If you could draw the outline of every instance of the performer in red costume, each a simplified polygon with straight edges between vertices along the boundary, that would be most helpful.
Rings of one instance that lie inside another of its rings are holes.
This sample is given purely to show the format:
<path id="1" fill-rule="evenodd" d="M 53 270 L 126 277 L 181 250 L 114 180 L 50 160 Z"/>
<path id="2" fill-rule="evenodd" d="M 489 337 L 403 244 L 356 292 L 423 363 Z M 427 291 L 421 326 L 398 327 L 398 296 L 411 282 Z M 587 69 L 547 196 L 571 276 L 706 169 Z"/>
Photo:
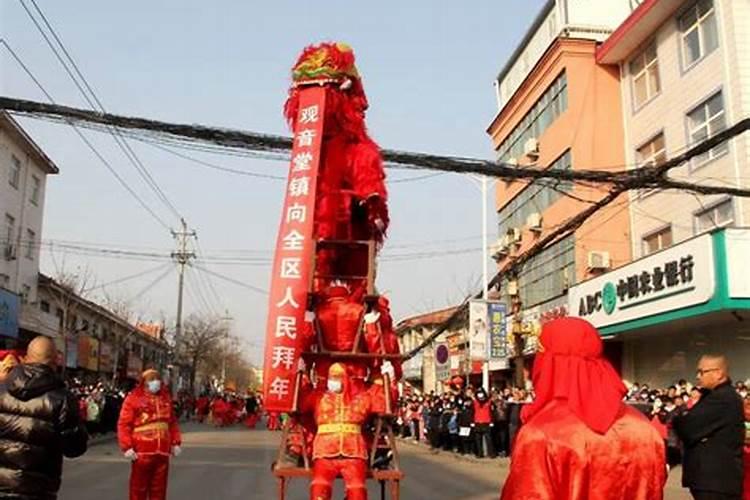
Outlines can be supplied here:
<path id="1" fill-rule="evenodd" d="M 132 461 L 130 481 L 130 500 L 165 500 L 170 456 L 178 456 L 181 452 L 181 437 L 171 398 L 166 388 L 161 383 L 159 373 L 152 368 L 143 372 L 140 384 L 124 399 L 118 423 L 118 439 L 120 448 L 126 457 Z"/>
<path id="2" fill-rule="evenodd" d="M 325 122 L 315 215 L 315 235 L 321 239 L 344 239 L 365 240 L 373 238 L 382 241 L 389 223 L 384 171 L 379 148 L 367 133 L 364 118 L 368 104 L 357 68 L 353 51 L 349 46 L 341 43 L 322 43 L 305 48 L 292 70 L 293 83 L 284 110 L 286 118 L 292 130 L 297 130 L 300 88 L 306 85 L 325 84 L 326 92 Z M 364 218 L 357 216 L 364 208 Z"/>
<path id="3" fill-rule="evenodd" d="M 302 400 L 301 409 L 303 413 L 313 413 L 317 429 L 313 444 L 313 477 L 310 490 L 310 500 L 331 500 L 333 482 L 339 474 L 344 478 L 347 500 L 367 500 L 366 480 L 368 448 L 362 432 L 362 426 L 373 411 L 372 397 L 368 391 L 353 394 L 349 377 L 343 364 L 335 363 L 330 366 L 327 381 L 326 391 L 308 389 L 308 393 Z M 385 363 L 381 372 L 393 375 L 392 367 Z"/>
<path id="4" fill-rule="evenodd" d="M 510 474 L 503 489 L 501 499 L 574 500 L 658 500 L 663 498 L 663 488 L 666 480 L 665 451 L 663 441 L 645 418 L 637 411 L 625 405 L 622 400 L 627 390 L 610 364 L 603 357 L 603 344 L 597 331 L 590 323 L 578 318 L 564 318 L 551 321 L 543 327 L 532 376 L 537 399 L 522 411 L 523 424 L 513 450 Z"/>

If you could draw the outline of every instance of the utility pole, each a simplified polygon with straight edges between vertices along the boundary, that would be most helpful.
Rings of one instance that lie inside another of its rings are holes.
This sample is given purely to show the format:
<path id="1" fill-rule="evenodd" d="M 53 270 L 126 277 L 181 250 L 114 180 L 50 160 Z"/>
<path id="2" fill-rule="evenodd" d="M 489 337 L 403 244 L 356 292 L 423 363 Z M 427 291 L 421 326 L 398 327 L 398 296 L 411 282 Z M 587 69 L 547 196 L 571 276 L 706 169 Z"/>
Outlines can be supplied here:
<path id="1" fill-rule="evenodd" d="M 177 251 L 171 254 L 172 258 L 178 263 L 179 269 L 177 307 L 176 329 L 175 344 L 176 346 L 182 338 L 182 313 L 183 303 L 184 275 L 185 265 L 192 259 L 196 257 L 195 253 L 188 251 L 187 244 L 189 238 L 194 238 L 197 236 L 195 231 L 188 231 L 187 225 L 184 219 L 181 219 L 181 231 L 171 231 L 177 243 Z"/>
<path id="2" fill-rule="evenodd" d="M 222 381 L 222 386 L 226 385 L 226 371 L 227 363 L 228 347 L 229 325 L 227 324 L 224 330 L 223 344 L 222 369 L 222 373 L 221 377 Z M 234 319 L 229 315 L 229 311 L 226 309 L 224 317 L 221 318 L 222 321 L 226 321 L 228 323 Z"/>

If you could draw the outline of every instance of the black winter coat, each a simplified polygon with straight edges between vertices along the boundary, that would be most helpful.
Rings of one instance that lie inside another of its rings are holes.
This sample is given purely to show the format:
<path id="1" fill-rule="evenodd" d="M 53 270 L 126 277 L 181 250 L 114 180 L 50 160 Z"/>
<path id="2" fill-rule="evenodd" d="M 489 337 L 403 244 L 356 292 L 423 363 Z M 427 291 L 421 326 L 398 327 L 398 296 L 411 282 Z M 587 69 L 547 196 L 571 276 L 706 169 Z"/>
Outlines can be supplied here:
<path id="1" fill-rule="evenodd" d="M 75 399 L 66 389 L 63 382 L 49 366 L 38 364 L 18 365 L 9 375 L 4 385 L 0 386 L 0 499 L 29 500 L 55 500 L 61 481 L 63 455 L 67 457 L 78 457 L 86 451 L 88 435 L 79 420 L 78 409 Z"/>
<path id="2" fill-rule="evenodd" d="M 698 403 L 685 413 L 674 418 L 673 425 L 684 445 L 683 486 L 696 490 L 722 493 L 730 495 L 741 495 L 743 483 L 743 466 L 744 418 L 742 401 L 729 381 L 710 391 L 705 391 Z"/>

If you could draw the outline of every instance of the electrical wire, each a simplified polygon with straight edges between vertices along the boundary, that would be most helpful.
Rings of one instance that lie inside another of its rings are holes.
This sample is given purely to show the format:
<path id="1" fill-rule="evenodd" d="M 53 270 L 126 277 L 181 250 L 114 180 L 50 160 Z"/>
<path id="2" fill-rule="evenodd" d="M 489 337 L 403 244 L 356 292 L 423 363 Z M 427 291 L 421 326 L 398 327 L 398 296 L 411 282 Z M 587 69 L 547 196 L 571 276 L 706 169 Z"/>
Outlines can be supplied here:
<path id="1" fill-rule="evenodd" d="M 168 261 L 167 263 L 161 264 L 157 267 L 138 272 L 138 273 L 124 277 L 108 282 L 88 288 L 82 292 L 87 293 L 92 291 L 104 288 L 112 285 L 119 284 L 139 278 L 143 276 L 151 274 L 164 268 L 171 265 Z"/>
<path id="2" fill-rule="evenodd" d="M 263 295 L 268 295 L 269 291 L 248 284 L 223 275 L 214 271 L 209 270 L 204 267 L 195 265 L 196 264 L 192 263 L 188 264 L 199 269 L 207 273 L 225 281 L 250 290 Z"/>
<path id="3" fill-rule="evenodd" d="M 138 203 L 142 208 L 148 212 L 155 221 L 168 231 L 170 228 L 162 218 L 158 216 L 152 208 L 148 206 L 144 200 L 131 188 L 112 165 L 79 129 L 71 120 L 63 120 L 63 122 L 69 125 L 84 143 L 87 147 L 99 160 L 115 178 L 118 182 Z M 51 103 L 55 104 L 56 102 L 49 92 L 42 85 L 19 56 L 10 46 L 5 39 L 0 39 L 0 43 L 6 48 L 13 58 Z"/>
<path id="4" fill-rule="evenodd" d="M 106 110 L 84 75 L 57 33 L 39 7 L 35 0 L 30 0 L 36 10 L 41 17 L 45 25 L 66 57 L 72 67 L 72 71 L 38 22 L 36 18 L 26 5 L 24 0 L 18 0 L 53 53 L 90 107 L 104 113 Z M 156 182 L 146 167 L 132 148 L 121 135 L 118 129 L 108 126 L 108 131 L 126 157 L 136 170 L 146 184 L 154 191 L 157 196 L 178 219 L 183 218 Z M 79 83 L 73 71 L 83 83 L 83 86 Z M 84 85 L 91 97 L 87 93 L 83 87 Z"/>

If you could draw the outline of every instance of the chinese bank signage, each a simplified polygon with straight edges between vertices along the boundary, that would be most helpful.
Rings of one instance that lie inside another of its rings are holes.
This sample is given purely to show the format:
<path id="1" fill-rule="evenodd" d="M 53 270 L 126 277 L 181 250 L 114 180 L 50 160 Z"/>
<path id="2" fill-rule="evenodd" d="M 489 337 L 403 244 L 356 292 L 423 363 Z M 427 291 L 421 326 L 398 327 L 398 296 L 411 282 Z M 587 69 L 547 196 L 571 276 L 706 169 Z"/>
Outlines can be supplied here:
<path id="1" fill-rule="evenodd" d="M 19 325 L 18 321 L 20 306 L 20 300 L 18 296 L 0 288 L 0 336 L 7 337 L 18 338 Z"/>
<path id="2" fill-rule="evenodd" d="M 568 294 L 568 306 L 570 315 L 585 318 L 597 327 L 602 327 L 616 324 L 707 302 L 713 297 L 715 288 L 714 255 L 711 234 L 706 234 L 656 253 L 598 277 L 584 282 L 571 288 Z"/>

